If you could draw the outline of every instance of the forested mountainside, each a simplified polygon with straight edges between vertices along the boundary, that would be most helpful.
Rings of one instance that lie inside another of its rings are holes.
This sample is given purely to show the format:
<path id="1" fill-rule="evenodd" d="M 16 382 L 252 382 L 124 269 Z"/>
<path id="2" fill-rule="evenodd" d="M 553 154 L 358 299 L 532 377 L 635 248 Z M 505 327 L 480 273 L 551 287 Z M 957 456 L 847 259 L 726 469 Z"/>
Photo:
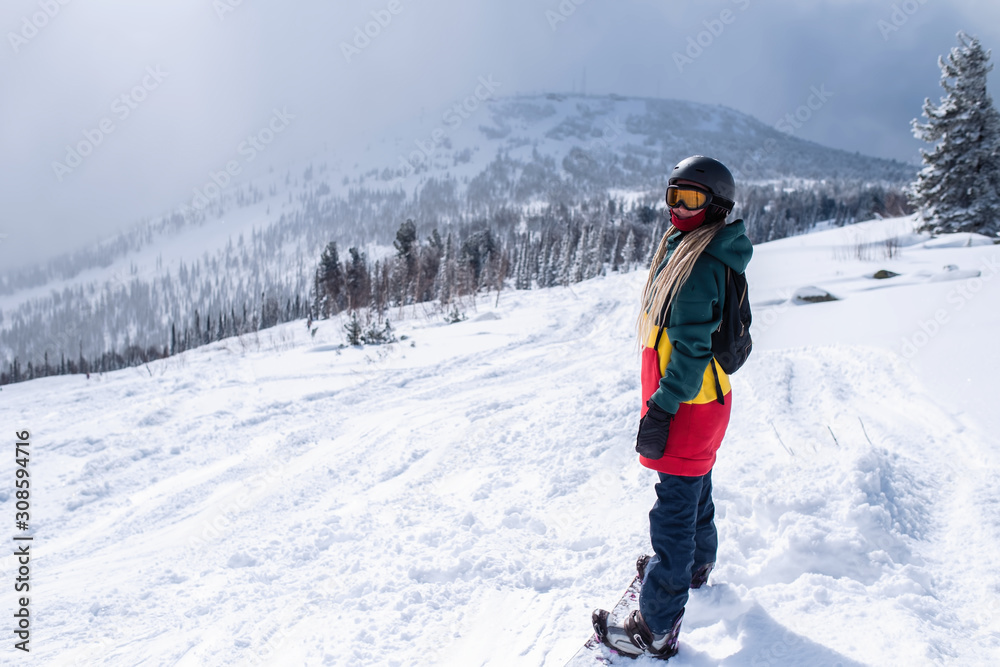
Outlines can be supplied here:
<path id="1" fill-rule="evenodd" d="M 731 165 L 740 187 L 736 215 L 745 218 L 753 241 L 771 240 L 806 231 L 821 222 L 839 225 L 873 217 L 908 213 L 902 188 L 916 174 L 913 166 L 836 150 L 803 140 L 729 108 L 680 101 L 573 95 L 539 95 L 488 99 L 420 117 L 391 136 L 380 137 L 359 154 L 329 154 L 253 182 L 196 189 L 190 201 L 158 219 L 145 221 L 117 237 L 38 266 L 0 275 L 0 359 L 5 381 L 44 374 L 132 364 L 212 340 L 297 318 L 329 316 L 344 308 L 366 308 L 365 319 L 380 322 L 387 307 L 426 300 L 449 312 L 455 299 L 484 288 L 530 288 L 564 284 L 643 263 L 664 227 L 662 193 L 671 166 L 690 153 L 706 153 Z M 330 273 L 332 249 L 339 269 Z M 318 271 L 324 249 L 326 269 Z"/>

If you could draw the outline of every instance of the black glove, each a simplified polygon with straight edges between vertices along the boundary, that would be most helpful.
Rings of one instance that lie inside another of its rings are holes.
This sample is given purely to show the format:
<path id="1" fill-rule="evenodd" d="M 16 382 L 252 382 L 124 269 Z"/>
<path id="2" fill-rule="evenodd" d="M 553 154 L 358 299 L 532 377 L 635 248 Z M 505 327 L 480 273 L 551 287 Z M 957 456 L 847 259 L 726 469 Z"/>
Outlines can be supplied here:
<path id="1" fill-rule="evenodd" d="M 636 451 L 645 458 L 652 459 L 658 459 L 662 457 L 665 449 L 669 433 L 670 422 L 674 415 L 665 411 L 650 399 L 647 403 L 648 410 L 640 422 L 637 437 Z"/>

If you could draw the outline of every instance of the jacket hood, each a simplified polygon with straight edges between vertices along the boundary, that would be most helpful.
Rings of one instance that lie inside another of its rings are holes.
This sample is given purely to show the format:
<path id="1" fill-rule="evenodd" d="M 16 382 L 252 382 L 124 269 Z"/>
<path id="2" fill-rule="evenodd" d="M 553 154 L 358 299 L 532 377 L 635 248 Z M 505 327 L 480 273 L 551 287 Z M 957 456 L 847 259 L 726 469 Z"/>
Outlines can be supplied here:
<path id="1" fill-rule="evenodd" d="M 744 273 L 753 254 L 753 247 L 746 233 L 745 223 L 740 219 L 724 226 L 708 245 L 705 252 L 724 263 L 738 273 Z"/>

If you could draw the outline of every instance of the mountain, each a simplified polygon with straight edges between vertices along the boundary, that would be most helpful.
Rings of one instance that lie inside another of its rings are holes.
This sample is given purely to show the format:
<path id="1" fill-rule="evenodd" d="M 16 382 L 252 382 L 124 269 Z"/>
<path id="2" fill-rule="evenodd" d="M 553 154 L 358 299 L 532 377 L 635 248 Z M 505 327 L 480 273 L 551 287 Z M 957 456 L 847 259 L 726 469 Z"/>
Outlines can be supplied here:
<path id="1" fill-rule="evenodd" d="M 740 186 L 782 179 L 854 179 L 896 182 L 912 181 L 916 168 L 896 161 L 873 158 L 825 147 L 779 130 L 784 124 L 773 127 L 728 107 L 673 100 L 550 94 L 493 99 L 483 103 L 478 111 L 468 100 L 444 111 L 436 124 L 433 118 L 410 130 L 412 139 L 387 138 L 370 149 L 380 162 L 395 167 L 378 174 L 386 182 L 415 174 L 467 184 L 470 203 L 489 204 L 498 189 L 480 182 L 488 176 L 501 176 L 510 188 L 501 194 L 509 201 L 520 202 L 547 195 L 559 183 L 573 191 L 662 188 L 672 166 L 691 154 L 709 154 L 730 166 Z M 426 180 L 405 182 L 409 192 Z M 496 165 L 491 173 L 483 165 L 489 161 Z"/>
<path id="2" fill-rule="evenodd" d="M 902 213 L 906 205 L 898 188 L 912 177 L 915 167 L 827 148 L 795 137 L 731 109 L 679 101 L 574 95 L 492 97 L 487 78 L 479 92 L 439 114 L 420 114 L 409 124 L 355 152 L 319 154 L 315 159 L 247 183 L 236 183 L 225 172 L 212 172 L 180 210 L 140 225 L 131 231 L 46 264 L 0 276 L 0 362 L 16 377 L 15 358 L 21 367 L 66 368 L 67 362 L 111 356 L 108 368 L 157 356 L 190 329 L 189 345 L 238 330 L 306 316 L 320 253 L 329 242 L 357 247 L 369 263 L 391 256 L 394 237 L 404 220 L 413 219 L 422 239 L 439 230 L 443 240 L 453 231 L 454 253 L 471 253 L 478 285 L 480 251 L 502 254 L 521 288 L 551 284 L 553 274 L 593 275 L 596 269 L 581 270 L 577 250 L 597 256 L 590 264 L 619 266 L 619 255 L 626 243 L 637 263 L 656 234 L 665 176 L 680 158 L 696 152 L 710 153 L 733 166 L 740 184 L 740 206 L 733 214 L 744 217 L 754 240 L 769 240 L 807 229 L 819 221 L 851 222 L 864 217 Z M 536 265 L 554 253 L 558 257 L 541 269 Z"/>
<path id="3" fill-rule="evenodd" d="M 562 665 L 590 634 L 590 609 L 614 602 L 628 582 L 636 556 L 649 550 L 647 517 L 656 477 L 638 464 L 633 448 L 641 394 L 633 324 L 644 275 L 631 271 L 560 287 L 478 297 L 467 321 L 448 325 L 414 305 L 397 322 L 398 344 L 342 348 L 341 317 L 319 322 L 314 337 L 298 321 L 214 343 L 133 369 L 91 375 L 51 377 L 5 386 L 0 394 L 13 428 L 30 430 L 32 558 L 30 562 L 32 651 L 46 664 L 160 664 L 239 665 L 273 661 L 306 665 Z M 912 218 L 863 223 L 758 245 L 748 271 L 754 314 L 754 353 L 733 379 L 733 417 L 712 476 L 721 552 L 709 586 L 691 594 L 674 665 L 758 664 L 823 665 L 1000 664 L 1000 539 L 996 410 L 992 398 L 991 348 L 1000 289 L 992 241 L 972 234 L 936 239 L 913 233 Z M 13 517 L 18 496 L 0 489 L 0 511 Z M 837 299 L 813 303 L 802 297 L 822 293 Z"/>

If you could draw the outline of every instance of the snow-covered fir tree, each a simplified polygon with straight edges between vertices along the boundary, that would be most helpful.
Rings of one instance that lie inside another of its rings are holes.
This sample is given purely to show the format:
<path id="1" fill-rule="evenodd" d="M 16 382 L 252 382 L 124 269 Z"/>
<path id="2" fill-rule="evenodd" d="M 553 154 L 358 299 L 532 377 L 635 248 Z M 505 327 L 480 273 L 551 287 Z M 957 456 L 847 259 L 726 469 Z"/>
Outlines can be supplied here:
<path id="1" fill-rule="evenodd" d="M 970 231 L 989 234 L 1000 233 L 1000 117 L 986 89 L 987 75 L 992 68 L 989 51 L 985 51 L 978 40 L 959 31 L 960 46 L 953 48 L 946 59 L 938 58 L 942 74 L 941 84 L 947 93 L 936 106 L 926 98 L 923 109 L 927 123 L 912 122 L 914 135 L 921 140 L 937 144 L 930 152 L 921 150 L 924 166 L 910 190 L 911 201 L 919 210 L 925 229 L 941 232 Z"/>

